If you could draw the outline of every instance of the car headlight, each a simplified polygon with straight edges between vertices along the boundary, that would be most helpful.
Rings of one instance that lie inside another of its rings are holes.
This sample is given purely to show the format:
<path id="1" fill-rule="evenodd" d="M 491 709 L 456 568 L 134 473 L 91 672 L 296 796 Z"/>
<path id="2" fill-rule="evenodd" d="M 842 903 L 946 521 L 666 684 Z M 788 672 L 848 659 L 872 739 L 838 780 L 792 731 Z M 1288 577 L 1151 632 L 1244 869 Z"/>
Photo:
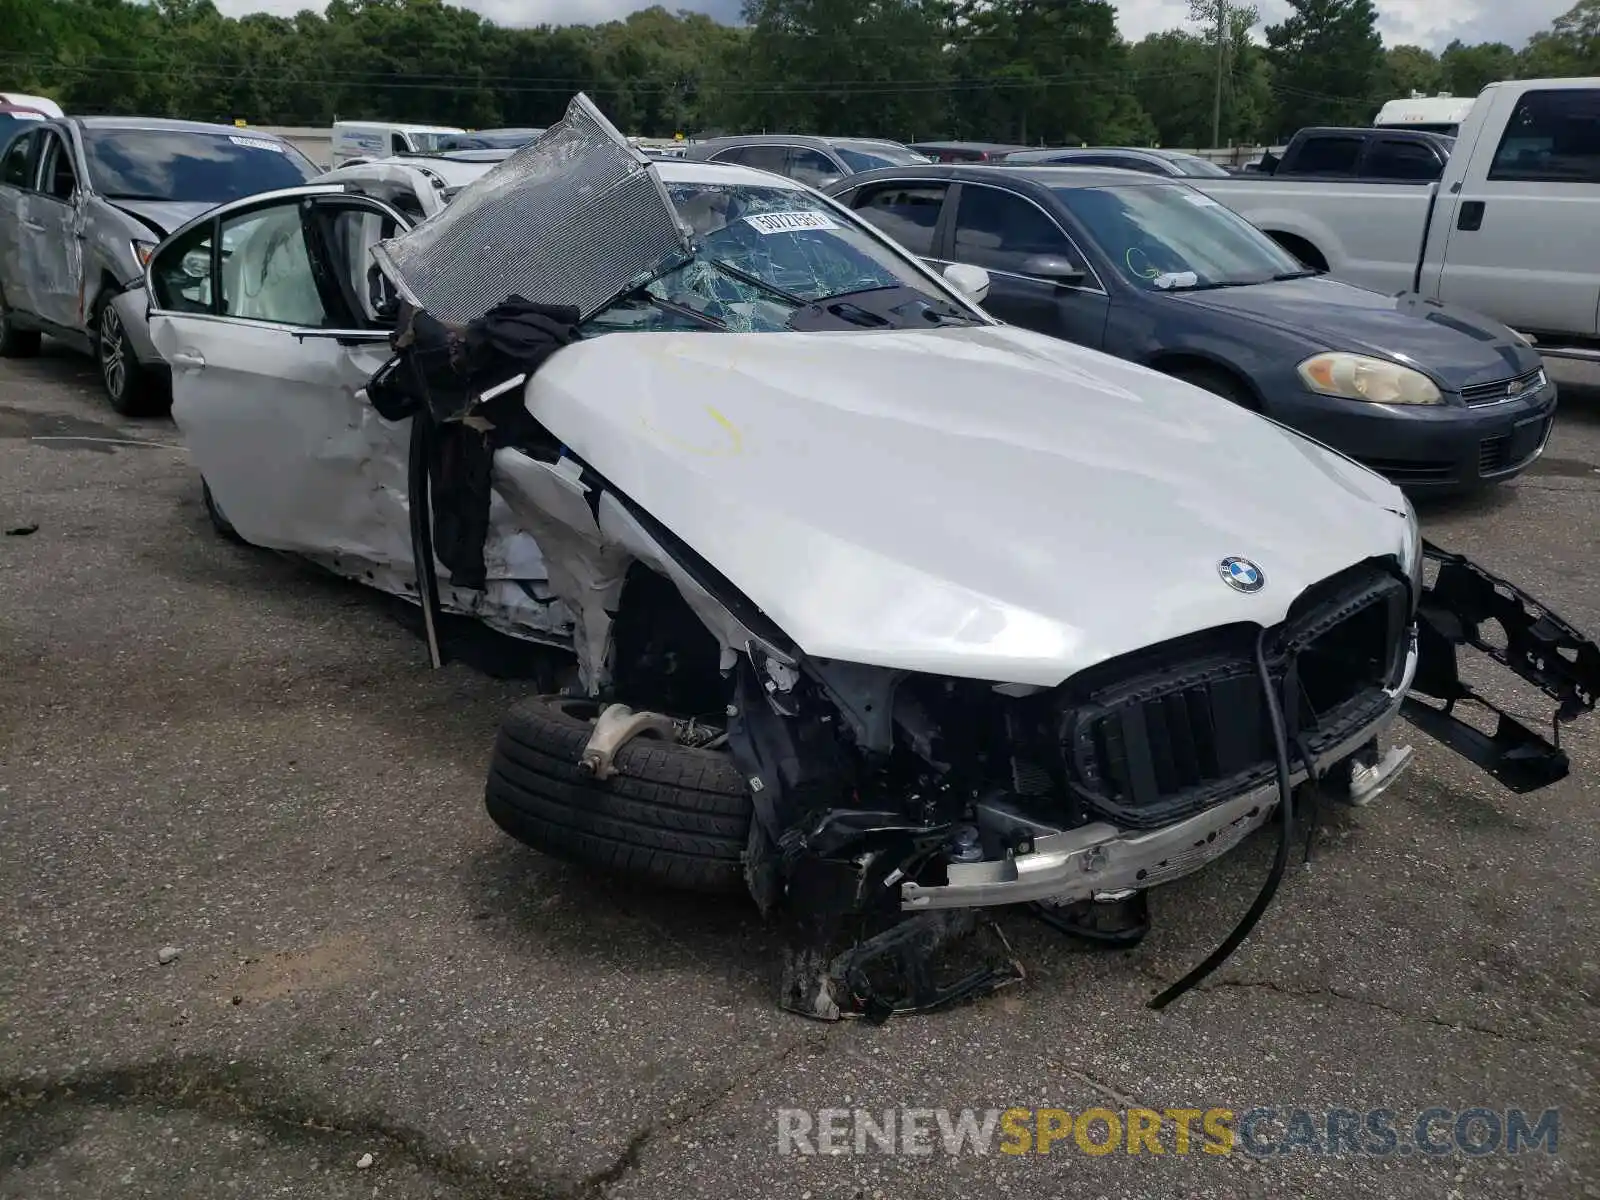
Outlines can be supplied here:
<path id="1" fill-rule="evenodd" d="M 1438 388 L 1425 374 L 1393 362 L 1352 353 L 1332 352 L 1317 355 L 1301 363 L 1297 371 L 1307 387 L 1320 394 L 1354 400 L 1386 404 L 1413 405 L 1441 404 L 1444 400 Z"/>
<path id="2" fill-rule="evenodd" d="M 138 240 L 132 240 L 131 245 L 136 260 L 141 268 L 147 265 L 158 244 L 154 242 Z"/>

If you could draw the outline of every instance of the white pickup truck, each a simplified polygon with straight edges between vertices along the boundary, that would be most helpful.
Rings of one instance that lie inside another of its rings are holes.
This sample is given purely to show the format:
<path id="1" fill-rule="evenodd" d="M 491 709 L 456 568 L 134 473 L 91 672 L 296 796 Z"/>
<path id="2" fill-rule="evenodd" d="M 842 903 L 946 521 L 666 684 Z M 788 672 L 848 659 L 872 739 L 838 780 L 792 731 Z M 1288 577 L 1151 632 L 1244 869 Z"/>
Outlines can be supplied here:
<path id="1" fill-rule="evenodd" d="M 1317 179 L 1194 178 L 1186 180 L 1246 217 L 1307 263 L 1346 281 L 1387 293 L 1411 291 L 1482 312 L 1524 334 L 1544 355 L 1600 361 L 1600 78 L 1506 81 L 1487 86 L 1461 127 L 1458 139 L 1438 183 L 1338 182 L 1338 170 L 1323 171 Z M 1362 145 L 1353 138 L 1347 174 L 1356 175 Z"/>

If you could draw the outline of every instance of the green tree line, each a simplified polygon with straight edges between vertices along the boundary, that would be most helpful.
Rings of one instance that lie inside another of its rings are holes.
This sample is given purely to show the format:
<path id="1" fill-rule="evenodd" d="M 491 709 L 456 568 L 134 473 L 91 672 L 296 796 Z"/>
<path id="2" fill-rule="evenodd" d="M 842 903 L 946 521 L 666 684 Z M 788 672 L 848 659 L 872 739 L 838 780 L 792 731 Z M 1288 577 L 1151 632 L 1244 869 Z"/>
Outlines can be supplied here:
<path id="1" fill-rule="evenodd" d="M 1214 144 L 1274 143 L 1305 124 L 1369 123 L 1381 103 L 1416 91 L 1474 95 L 1489 81 L 1520 77 L 1600 75 L 1600 0 L 1582 0 L 1524 46 L 1452 43 L 1439 53 L 1412 45 L 1383 46 L 1372 0 L 1294 0 L 1284 21 L 1263 27 L 1255 7 L 1230 0 L 1192 0 L 1189 25 L 1129 42 L 1117 33 L 1114 5 L 1106 0 L 745 0 L 741 26 L 657 6 L 596 26 L 500 27 L 443 0 L 330 0 L 323 14 L 224 16 L 207 0 L 0 0 L 0 89 L 48 94 L 72 112 L 122 113 L 272 125 L 324 126 L 336 119 L 377 118 L 467 126 L 543 126 L 558 118 L 573 92 L 584 89 L 626 132 L 658 136 L 754 130 L 989 140 L 1030 144 L 1114 143 L 1196 147 Z"/>

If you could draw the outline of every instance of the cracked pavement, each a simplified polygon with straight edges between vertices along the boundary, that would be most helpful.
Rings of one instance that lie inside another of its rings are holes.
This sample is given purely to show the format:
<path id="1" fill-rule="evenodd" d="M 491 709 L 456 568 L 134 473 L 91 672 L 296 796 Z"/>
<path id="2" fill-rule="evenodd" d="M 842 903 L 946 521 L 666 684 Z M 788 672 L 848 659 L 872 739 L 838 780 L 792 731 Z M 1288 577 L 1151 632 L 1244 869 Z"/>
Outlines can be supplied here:
<path id="1" fill-rule="evenodd" d="M 776 1011 L 777 934 L 744 907 L 641 890 L 549 861 L 505 839 L 481 812 L 483 774 L 498 716 L 525 686 L 455 666 L 429 673 L 421 643 L 376 595 L 212 535 L 179 433 L 169 421 L 123 422 L 100 399 L 89 362 L 53 348 L 35 362 L 0 362 L 0 527 L 37 531 L 0 539 L 0 1197 L 430 1197 L 771 1196 L 807 1200 L 985 1195 L 1463 1197 L 1600 1195 L 1596 1147 L 1600 897 L 1595 881 L 1600 726 L 1568 731 L 1575 777 L 1532 797 L 1511 796 L 1402 725 L 1419 754 L 1408 776 L 1373 808 L 1326 818 L 1309 869 L 1296 866 L 1257 931 L 1212 981 L 1158 1015 L 1144 1003 L 1216 945 L 1249 903 L 1271 859 L 1271 835 L 1152 896 L 1153 933 L 1134 952 L 1087 952 L 1025 918 L 1003 922 L 1029 977 L 1023 985 L 950 1013 L 874 1026 L 814 1024 Z M 776 1109 L 1047 1106 L 1067 1108 L 1561 1108 L 1559 1154 L 1383 1158 L 1105 1155 L 780 1156 Z M 1600 375 L 1558 367 L 1565 402 L 1547 458 L 1512 486 L 1422 511 L 1428 536 L 1516 580 L 1583 628 L 1600 631 Z"/>

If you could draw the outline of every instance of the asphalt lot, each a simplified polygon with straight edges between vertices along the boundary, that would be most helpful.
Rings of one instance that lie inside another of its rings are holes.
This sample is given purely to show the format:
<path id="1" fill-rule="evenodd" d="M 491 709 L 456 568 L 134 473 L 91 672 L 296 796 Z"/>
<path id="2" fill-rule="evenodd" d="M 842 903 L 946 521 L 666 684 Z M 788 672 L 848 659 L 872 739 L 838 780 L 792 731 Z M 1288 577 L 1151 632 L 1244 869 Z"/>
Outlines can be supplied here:
<path id="1" fill-rule="evenodd" d="M 1569 730 L 1574 777 L 1532 797 L 1507 794 L 1417 735 L 1413 772 L 1373 809 L 1328 818 L 1309 869 L 1296 868 L 1257 932 L 1211 982 L 1161 1014 L 1143 1002 L 1212 949 L 1254 895 L 1272 849 L 1268 838 L 1153 896 L 1154 932 L 1132 953 L 1088 953 L 1025 919 L 1004 925 L 1030 976 L 1022 987 L 932 1018 L 824 1027 L 778 1011 L 773 1002 L 774 936 L 750 910 L 620 887 L 542 858 L 501 836 L 481 811 L 483 774 L 498 715 L 524 688 L 456 666 L 429 673 L 422 646 L 371 594 L 213 535 L 179 433 L 169 421 L 120 422 L 100 400 L 89 363 L 60 351 L 0 366 L 0 527 L 38 529 L 0 542 L 0 1198 L 770 1196 L 806 1200 L 994 1195 L 1427 1197 L 1600 1196 L 1596 1030 L 1600 987 L 1600 725 Z M 777 1109 L 1128 1106 L 1561 1110 L 1558 1154 L 1355 1157 L 1084 1154 L 1063 1143 L 1047 1156 L 779 1155 Z M 1429 536 L 1516 580 L 1582 627 L 1600 631 L 1600 375 L 1560 370 L 1566 401 L 1550 451 L 1532 473 L 1488 496 L 1424 509 Z"/>

